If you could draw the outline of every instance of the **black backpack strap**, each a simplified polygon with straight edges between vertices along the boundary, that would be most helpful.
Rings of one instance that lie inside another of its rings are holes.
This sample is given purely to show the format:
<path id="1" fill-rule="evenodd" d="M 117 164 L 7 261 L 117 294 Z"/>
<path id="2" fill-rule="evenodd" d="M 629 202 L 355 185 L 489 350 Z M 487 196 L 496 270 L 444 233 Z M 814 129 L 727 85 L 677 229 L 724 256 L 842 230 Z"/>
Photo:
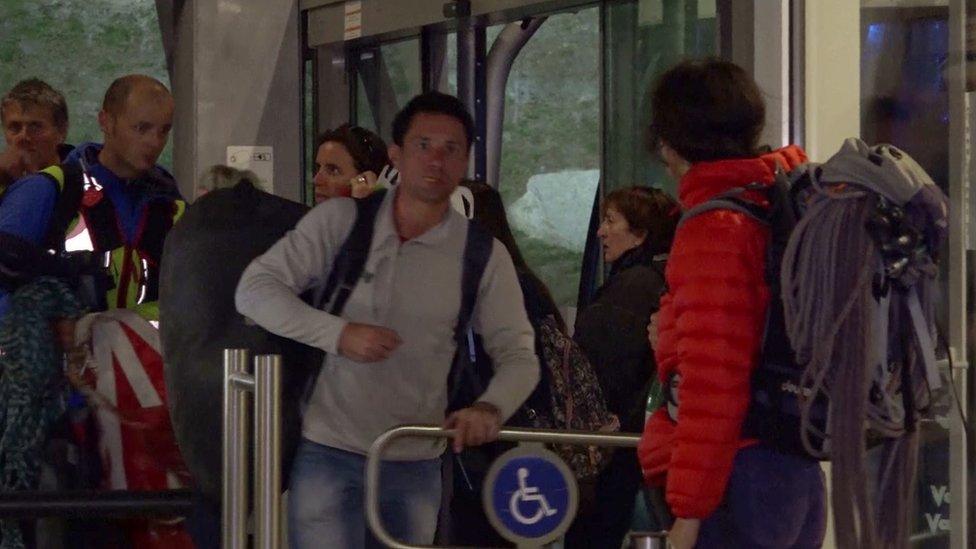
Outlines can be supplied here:
<path id="1" fill-rule="evenodd" d="M 331 299 L 329 313 L 337 316 L 341 314 L 365 267 L 372 241 L 376 216 L 385 196 L 385 190 L 379 190 L 364 198 L 356 200 L 356 218 L 351 231 L 336 255 L 324 288 L 315 304 L 317 308 L 321 308 Z"/>
<path id="2" fill-rule="evenodd" d="M 333 265 L 322 291 L 313 297 L 313 306 L 320 309 L 335 295 L 328 312 L 337 316 L 341 314 L 365 267 L 372 241 L 376 216 L 385 196 L 386 190 L 378 190 L 367 197 L 355 200 L 356 210 L 356 217 L 351 231 L 337 253 L 333 261 Z M 306 404 L 310 399 L 323 365 L 319 364 L 306 382 L 301 401 Z"/>
<path id="3" fill-rule="evenodd" d="M 477 298 L 478 290 L 493 248 L 493 236 L 477 222 L 469 222 L 462 263 L 461 300 L 454 336 L 456 343 L 455 356 L 447 379 L 448 389 L 448 411 L 456 410 L 470 405 L 483 391 L 491 375 L 491 368 L 484 368 L 478 361 L 478 351 L 473 330 L 470 325 Z"/>
<path id="4" fill-rule="evenodd" d="M 79 210 L 83 194 L 83 180 L 81 168 L 77 163 L 65 163 L 60 166 L 63 174 L 63 184 L 50 174 L 45 172 L 40 172 L 53 182 L 59 190 L 58 195 L 43 244 L 48 249 L 59 251 L 63 250 L 66 234 L 69 226 L 73 219 L 79 215 Z"/>
<path id="5" fill-rule="evenodd" d="M 460 344 L 466 338 L 477 299 L 478 290 L 486 267 L 491 255 L 493 244 L 493 236 L 479 224 L 470 222 L 463 254 L 461 292 L 461 303 L 454 333 L 455 340 Z"/>

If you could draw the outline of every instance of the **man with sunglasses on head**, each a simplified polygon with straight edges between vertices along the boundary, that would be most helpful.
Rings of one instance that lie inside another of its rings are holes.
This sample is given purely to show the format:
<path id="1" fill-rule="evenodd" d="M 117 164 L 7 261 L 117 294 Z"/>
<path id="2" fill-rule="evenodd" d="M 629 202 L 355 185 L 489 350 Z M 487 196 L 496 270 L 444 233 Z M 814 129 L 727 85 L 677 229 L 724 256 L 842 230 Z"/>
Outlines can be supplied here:
<path id="1" fill-rule="evenodd" d="M 447 379 L 456 347 L 454 332 L 461 307 L 462 256 L 471 222 L 450 206 L 451 195 L 466 173 L 475 124 L 458 98 L 430 91 L 413 99 L 395 118 L 389 156 L 399 172 L 400 183 L 385 194 L 380 203 L 364 269 L 339 317 L 308 306 L 297 296 L 323 283 L 356 219 L 357 206 L 353 199 L 337 198 L 316 206 L 294 229 L 245 270 L 236 294 L 237 310 L 271 332 L 325 350 L 327 355 L 303 417 L 302 437 L 291 473 L 288 534 L 293 547 L 360 547 L 377 544 L 365 527 L 363 494 L 365 456 L 374 439 L 393 426 L 408 423 L 442 424 L 456 430 L 453 451 L 494 440 L 502 424 L 531 393 L 540 376 L 533 339 L 511 257 L 497 240 L 492 241 L 473 309 L 472 326 L 482 337 L 495 371 L 487 389 L 469 406 L 444 417 L 448 402 Z M 440 501 L 442 441 L 434 439 L 407 439 L 391 448 L 380 470 L 380 506 L 383 523 L 396 540 L 427 545 L 433 541 Z"/>
<path id="2" fill-rule="evenodd" d="M 378 135 L 361 127 L 345 124 L 337 128 L 325 132 L 318 137 L 315 157 L 314 192 L 316 204 L 334 197 L 364 198 L 377 189 L 378 176 L 390 162 L 386 145 Z"/>

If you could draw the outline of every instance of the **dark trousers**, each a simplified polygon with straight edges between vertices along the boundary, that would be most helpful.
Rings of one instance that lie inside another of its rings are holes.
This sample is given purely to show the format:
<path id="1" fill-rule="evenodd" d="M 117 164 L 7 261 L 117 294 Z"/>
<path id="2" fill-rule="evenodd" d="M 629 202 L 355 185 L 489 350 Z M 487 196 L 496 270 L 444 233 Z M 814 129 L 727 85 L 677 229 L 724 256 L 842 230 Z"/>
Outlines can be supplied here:
<path id="1" fill-rule="evenodd" d="M 198 549 L 220 549 L 221 545 L 222 523 L 222 511 L 220 502 L 214 500 L 201 493 L 196 495 L 193 508 L 185 520 L 184 527 Z"/>
<path id="2" fill-rule="evenodd" d="M 565 546 L 569 549 L 579 548 L 610 549 L 619 549 L 632 523 L 637 493 L 642 484 L 642 476 L 635 449 L 617 448 L 606 468 L 599 474 L 592 488 L 591 497 L 581 497 L 581 509 L 565 538 Z M 581 485 L 581 496 L 585 488 Z"/>
<path id="3" fill-rule="evenodd" d="M 702 522 L 696 549 L 746 548 L 753 549 L 794 549 L 819 548 L 824 540 L 827 513 L 824 475 L 818 463 L 799 456 L 781 453 L 762 445 L 757 445 L 740 450 L 736 456 L 723 501 L 719 508 Z"/>

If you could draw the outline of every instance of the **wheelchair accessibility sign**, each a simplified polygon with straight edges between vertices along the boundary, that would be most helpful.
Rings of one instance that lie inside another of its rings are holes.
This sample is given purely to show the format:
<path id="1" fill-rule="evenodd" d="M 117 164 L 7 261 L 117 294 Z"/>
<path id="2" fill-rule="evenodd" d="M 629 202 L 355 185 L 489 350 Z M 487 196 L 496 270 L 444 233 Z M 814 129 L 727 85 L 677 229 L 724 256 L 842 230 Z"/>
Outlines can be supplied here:
<path id="1" fill-rule="evenodd" d="M 538 444 L 524 444 L 503 454 L 495 460 L 488 472 L 483 493 L 483 502 L 488 519 L 498 532 L 506 539 L 520 545 L 545 545 L 556 540 L 566 532 L 575 516 L 578 503 L 578 495 L 576 481 L 570 469 L 560 457 Z"/>

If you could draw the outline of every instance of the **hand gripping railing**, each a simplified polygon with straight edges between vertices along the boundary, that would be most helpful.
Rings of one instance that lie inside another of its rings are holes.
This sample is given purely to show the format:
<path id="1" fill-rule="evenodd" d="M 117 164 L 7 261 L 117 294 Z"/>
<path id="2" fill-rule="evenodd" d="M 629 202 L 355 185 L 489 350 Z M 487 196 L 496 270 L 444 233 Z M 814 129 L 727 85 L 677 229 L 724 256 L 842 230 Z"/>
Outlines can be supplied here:
<path id="1" fill-rule="evenodd" d="M 277 549 L 281 544 L 281 357 L 277 355 L 265 355 L 254 357 L 254 376 L 247 373 L 248 351 L 244 349 L 224 349 L 224 358 L 223 502 L 222 517 L 223 547 L 227 549 L 244 549 L 247 545 L 248 486 L 246 473 L 248 469 L 248 434 L 250 392 L 255 394 L 254 429 L 255 545 L 256 549 Z"/>
<path id="2" fill-rule="evenodd" d="M 407 425 L 393 428 L 376 439 L 369 450 L 366 466 L 366 510 L 368 524 L 378 541 L 388 547 L 395 549 L 418 549 L 443 546 L 423 546 L 406 544 L 394 539 L 383 525 L 379 505 L 381 457 L 388 446 L 396 439 L 406 437 L 443 438 L 452 438 L 456 432 L 435 426 L 421 425 Z M 546 444 L 557 444 L 616 447 L 636 447 L 640 437 L 635 434 L 545 430 L 521 428 L 506 428 L 499 432 L 498 440 L 513 442 L 532 442 Z"/>

